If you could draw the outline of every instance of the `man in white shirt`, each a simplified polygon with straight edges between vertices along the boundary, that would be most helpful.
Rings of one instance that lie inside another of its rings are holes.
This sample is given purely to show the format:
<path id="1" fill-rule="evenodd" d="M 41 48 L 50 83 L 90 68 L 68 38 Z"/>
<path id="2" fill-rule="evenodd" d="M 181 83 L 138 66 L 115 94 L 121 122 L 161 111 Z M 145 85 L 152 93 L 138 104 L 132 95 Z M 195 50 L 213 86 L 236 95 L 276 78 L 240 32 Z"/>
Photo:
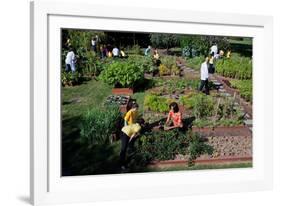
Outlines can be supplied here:
<path id="1" fill-rule="evenodd" d="M 205 87 L 205 91 L 206 95 L 209 95 L 208 77 L 208 64 L 209 58 L 207 57 L 205 57 L 205 61 L 201 64 L 200 73 L 201 77 L 201 81 L 199 89 L 199 91 L 202 91 L 203 87 Z"/>
<path id="2" fill-rule="evenodd" d="M 75 70 L 75 54 L 73 50 L 71 49 L 70 49 L 66 56 L 65 62 L 66 66 L 66 71 L 70 71 L 71 70 L 73 72 L 75 72 L 76 68 Z"/>
<path id="3" fill-rule="evenodd" d="M 119 57 L 119 49 L 116 47 L 114 47 L 112 51 L 113 57 Z"/>
<path id="4" fill-rule="evenodd" d="M 92 49 L 94 52 L 97 52 L 97 38 L 95 37 L 93 37 L 91 41 Z"/>
<path id="5" fill-rule="evenodd" d="M 218 53 L 218 48 L 217 44 L 215 44 L 211 46 L 210 50 L 210 54 L 212 54 L 212 52 L 215 57 Z"/>

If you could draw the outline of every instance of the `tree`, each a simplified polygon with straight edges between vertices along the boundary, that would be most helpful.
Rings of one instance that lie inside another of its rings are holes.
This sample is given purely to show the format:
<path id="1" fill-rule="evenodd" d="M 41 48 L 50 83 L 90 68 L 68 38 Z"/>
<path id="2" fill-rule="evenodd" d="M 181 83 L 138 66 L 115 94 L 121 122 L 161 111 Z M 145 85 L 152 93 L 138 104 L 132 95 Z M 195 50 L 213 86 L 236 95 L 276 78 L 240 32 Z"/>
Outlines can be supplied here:
<path id="1" fill-rule="evenodd" d="M 150 40 L 153 47 L 162 48 L 166 48 L 168 53 L 168 51 L 169 49 L 176 46 L 179 46 L 179 35 L 173 34 L 151 34 L 150 36 Z"/>
<path id="2" fill-rule="evenodd" d="M 210 36 L 202 35 L 204 36 L 198 35 L 182 35 L 180 38 L 180 45 L 183 50 L 185 50 L 184 49 L 188 51 L 189 57 L 192 57 L 194 52 L 192 51 L 195 50 L 198 55 L 207 55 L 209 52 L 211 46 L 216 43 L 217 44 L 219 49 L 226 50 L 229 48 L 229 42 L 228 42 L 226 37 L 218 36 Z"/>

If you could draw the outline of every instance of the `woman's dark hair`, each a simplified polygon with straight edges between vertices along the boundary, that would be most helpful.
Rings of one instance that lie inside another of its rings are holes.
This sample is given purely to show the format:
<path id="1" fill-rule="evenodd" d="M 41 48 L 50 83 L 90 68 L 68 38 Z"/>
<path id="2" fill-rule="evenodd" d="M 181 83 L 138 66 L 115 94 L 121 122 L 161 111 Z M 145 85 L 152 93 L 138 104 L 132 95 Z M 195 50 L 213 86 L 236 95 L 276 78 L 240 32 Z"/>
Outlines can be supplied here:
<path id="1" fill-rule="evenodd" d="M 175 113 L 179 112 L 179 108 L 177 103 L 176 102 L 172 102 L 169 106 L 170 109 L 173 108 L 173 110 Z"/>
<path id="2" fill-rule="evenodd" d="M 135 108 L 139 107 L 138 106 L 137 102 L 136 104 L 136 99 L 130 99 L 126 107 L 127 113 L 130 109 Z"/>
<path id="3" fill-rule="evenodd" d="M 132 105 L 132 108 L 138 108 L 139 106 L 135 101 Z"/>

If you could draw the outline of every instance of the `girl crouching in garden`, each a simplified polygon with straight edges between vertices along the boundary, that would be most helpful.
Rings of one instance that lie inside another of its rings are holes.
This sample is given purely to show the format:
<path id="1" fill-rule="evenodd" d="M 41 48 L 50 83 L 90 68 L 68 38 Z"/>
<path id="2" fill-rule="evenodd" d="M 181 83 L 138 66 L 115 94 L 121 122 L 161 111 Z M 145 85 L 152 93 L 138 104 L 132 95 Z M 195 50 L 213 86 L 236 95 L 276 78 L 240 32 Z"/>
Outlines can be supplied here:
<path id="1" fill-rule="evenodd" d="M 167 126 L 163 128 L 166 130 L 170 130 L 176 128 L 183 128 L 182 117 L 182 115 L 180 111 L 179 110 L 178 104 L 176 102 L 172 102 L 169 106 L 170 109 L 167 120 L 166 119 L 166 124 Z M 172 121 L 172 123 L 169 122 Z"/>
<path id="2" fill-rule="evenodd" d="M 136 139 L 140 133 L 141 130 L 144 125 L 144 120 L 142 119 L 135 123 L 124 126 L 121 130 L 120 138 L 121 142 L 120 161 L 122 171 L 126 169 L 126 156 L 127 148 L 133 148 L 134 143 Z"/>

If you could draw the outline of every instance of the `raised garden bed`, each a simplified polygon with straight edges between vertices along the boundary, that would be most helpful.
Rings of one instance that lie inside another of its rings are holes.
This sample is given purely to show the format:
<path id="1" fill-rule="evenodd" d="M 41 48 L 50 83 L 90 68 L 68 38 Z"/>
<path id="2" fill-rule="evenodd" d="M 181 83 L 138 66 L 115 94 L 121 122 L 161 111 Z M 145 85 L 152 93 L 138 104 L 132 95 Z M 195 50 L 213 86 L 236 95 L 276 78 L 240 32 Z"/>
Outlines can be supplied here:
<path id="1" fill-rule="evenodd" d="M 129 101 L 131 97 L 128 95 L 111 95 L 107 97 L 105 101 L 105 104 L 117 104 L 119 106 L 120 110 L 122 113 L 126 112 L 127 108 L 126 108 Z"/>
<path id="2" fill-rule="evenodd" d="M 134 92 L 133 89 L 129 88 L 113 88 L 112 90 L 112 94 L 119 95 L 133 95 Z"/>
<path id="3" fill-rule="evenodd" d="M 252 162 L 252 140 L 251 136 L 208 136 L 206 142 L 214 148 L 214 151 L 212 155 L 208 155 L 206 154 L 202 155 L 195 160 L 194 161 L 195 164 L 224 164 L 231 163 Z M 155 160 L 150 162 L 149 167 L 170 167 L 182 165 L 187 165 L 188 161 L 188 155 L 176 155 L 176 158 L 173 160 L 169 160 L 159 161 Z"/>

